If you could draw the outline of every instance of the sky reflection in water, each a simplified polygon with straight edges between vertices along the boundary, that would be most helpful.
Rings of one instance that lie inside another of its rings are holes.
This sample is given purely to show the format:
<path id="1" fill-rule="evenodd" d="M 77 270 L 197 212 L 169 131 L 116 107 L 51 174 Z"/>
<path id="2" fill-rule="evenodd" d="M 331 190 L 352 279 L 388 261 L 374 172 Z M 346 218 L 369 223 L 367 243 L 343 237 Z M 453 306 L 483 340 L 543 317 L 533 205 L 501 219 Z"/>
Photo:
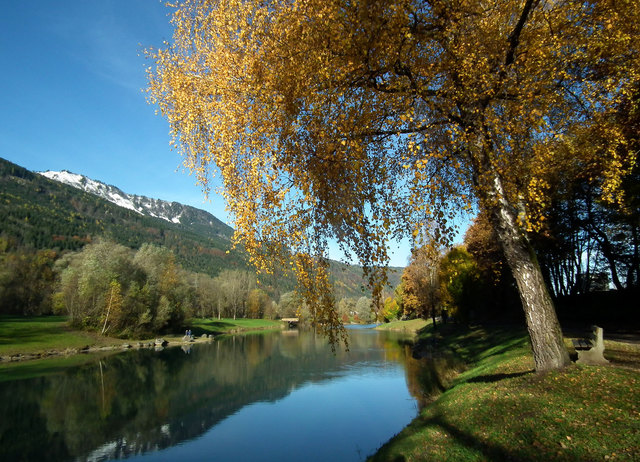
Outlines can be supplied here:
<path id="1" fill-rule="evenodd" d="M 200 460 L 204 459 L 256 461 L 297 460 L 312 461 L 363 460 L 408 423 L 418 413 L 417 404 L 408 392 L 403 367 L 399 364 L 383 367 L 376 367 L 366 363 L 362 368 L 350 368 L 326 382 L 306 384 L 275 403 L 261 402 L 246 406 L 214 427 L 202 436 L 193 441 L 136 459 L 140 461 L 172 461 L 196 458 Z"/>
<path id="2" fill-rule="evenodd" d="M 349 353 L 339 348 L 334 356 L 325 338 L 309 332 L 290 331 L 222 338 L 209 344 L 195 345 L 187 355 L 179 347 L 157 352 L 148 350 L 132 351 L 100 359 L 80 367 L 69 368 L 60 373 L 31 379 L 0 382 L 0 460 L 102 461 L 126 458 L 132 461 L 239 460 L 305 460 L 355 461 L 364 459 L 410 422 L 417 414 L 425 377 L 433 377 L 433 372 L 424 374 L 426 363 L 411 358 L 409 345 L 393 335 L 370 330 L 352 330 Z"/>

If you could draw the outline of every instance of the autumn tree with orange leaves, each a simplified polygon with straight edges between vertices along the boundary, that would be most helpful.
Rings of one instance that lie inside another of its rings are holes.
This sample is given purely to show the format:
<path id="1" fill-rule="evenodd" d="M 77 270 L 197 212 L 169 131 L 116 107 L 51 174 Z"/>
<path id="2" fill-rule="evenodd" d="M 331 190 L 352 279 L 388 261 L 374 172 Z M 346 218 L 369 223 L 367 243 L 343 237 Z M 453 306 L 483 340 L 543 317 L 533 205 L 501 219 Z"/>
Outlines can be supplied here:
<path id="1" fill-rule="evenodd" d="M 319 325 L 325 326 L 332 341 L 341 333 L 327 276 L 328 241 L 332 238 L 361 262 L 376 296 L 380 293 L 388 260 L 387 239 L 418 234 L 425 221 L 438 228 L 442 237 L 450 234 L 456 210 L 477 206 L 488 214 L 518 285 L 528 325 L 536 371 L 558 368 L 570 363 L 555 311 L 526 233 L 537 226 L 536 206 L 545 203 L 549 185 L 544 181 L 559 151 L 597 166 L 606 200 L 619 201 L 619 186 L 635 161 L 611 115 L 640 79 L 639 42 L 640 10 L 634 0 L 455 0 L 442 2 L 409 0 L 362 1 L 331 0 L 253 1 L 243 0 L 186 0 L 175 7 L 173 41 L 163 49 L 151 51 L 149 98 L 169 121 L 175 145 L 206 191 L 213 173 L 220 173 L 222 191 L 235 221 L 236 239 L 244 245 L 259 271 L 268 271 L 274 259 L 290 264 Z M 588 153 L 570 147 L 569 132 L 597 132 L 598 144 Z"/>
<path id="2" fill-rule="evenodd" d="M 412 250 L 410 260 L 402 275 L 404 310 L 406 315 L 424 318 L 431 317 L 435 326 L 437 316 L 440 311 L 440 291 L 439 268 L 443 254 L 432 241 Z"/>

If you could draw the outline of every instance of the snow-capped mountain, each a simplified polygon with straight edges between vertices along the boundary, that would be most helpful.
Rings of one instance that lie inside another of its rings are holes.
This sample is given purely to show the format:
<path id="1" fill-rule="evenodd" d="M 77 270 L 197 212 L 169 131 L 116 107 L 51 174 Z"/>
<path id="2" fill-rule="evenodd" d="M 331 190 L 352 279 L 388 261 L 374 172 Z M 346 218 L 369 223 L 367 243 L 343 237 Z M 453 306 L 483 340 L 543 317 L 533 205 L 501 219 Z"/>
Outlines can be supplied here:
<path id="1" fill-rule="evenodd" d="M 38 172 L 43 176 L 52 180 L 71 186 L 102 198 L 117 205 L 134 211 L 140 214 L 162 219 L 175 224 L 209 226 L 216 228 L 217 235 L 228 239 L 234 231 L 210 213 L 200 209 L 178 203 L 129 194 L 114 186 L 105 184 L 82 175 L 63 170 L 59 172 L 55 171 Z"/>

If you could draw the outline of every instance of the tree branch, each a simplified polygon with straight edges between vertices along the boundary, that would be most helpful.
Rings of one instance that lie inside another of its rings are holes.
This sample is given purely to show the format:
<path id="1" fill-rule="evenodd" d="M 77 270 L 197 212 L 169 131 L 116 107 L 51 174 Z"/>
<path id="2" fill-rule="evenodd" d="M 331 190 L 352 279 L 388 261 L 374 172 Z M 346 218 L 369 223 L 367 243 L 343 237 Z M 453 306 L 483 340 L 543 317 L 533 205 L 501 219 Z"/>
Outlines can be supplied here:
<path id="1" fill-rule="evenodd" d="M 520 37 L 525 24 L 532 10 L 540 0 L 527 0 L 520 17 L 514 29 L 508 38 L 509 44 L 505 60 L 505 65 L 508 66 L 513 63 L 516 49 L 519 43 Z"/>
<path id="2" fill-rule="evenodd" d="M 376 130 L 368 132 L 360 132 L 353 135 L 358 138 L 362 138 L 372 136 L 378 136 L 399 135 L 406 134 L 421 133 L 426 131 L 433 127 L 450 123 L 450 120 L 439 120 L 431 123 L 409 128 L 390 130 Z"/>

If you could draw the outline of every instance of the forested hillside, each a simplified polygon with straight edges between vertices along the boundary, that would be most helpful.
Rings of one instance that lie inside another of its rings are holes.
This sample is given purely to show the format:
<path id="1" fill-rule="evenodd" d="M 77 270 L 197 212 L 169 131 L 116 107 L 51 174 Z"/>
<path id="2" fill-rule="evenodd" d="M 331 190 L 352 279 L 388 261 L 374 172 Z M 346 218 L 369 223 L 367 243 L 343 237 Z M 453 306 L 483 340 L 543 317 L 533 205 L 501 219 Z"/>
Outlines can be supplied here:
<path id="1" fill-rule="evenodd" d="M 168 201 L 127 193 L 115 186 L 64 170 L 59 172 L 53 171 L 39 172 L 39 174 L 49 179 L 68 185 L 104 199 L 121 207 L 135 211 L 142 215 L 156 218 L 160 218 L 172 223 L 185 225 L 189 228 L 210 237 L 219 237 L 225 240 L 229 240 L 233 233 L 233 229 L 207 211 L 173 201 Z"/>
<path id="2" fill-rule="evenodd" d="M 230 240 L 220 237 L 219 229 L 213 227 L 209 229 L 200 223 L 194 226 L 170 223 L 158 218 L 147 217 L 66 185 L 48 179 L 0 158 L 0 233 L 20 245 L 40 249 L 51 249 L 59 251 L 79 249 L 99 236 L 108 238 L 128 247 L 139 248 L 144 242 L 165 246 L 176 254 L 177 259 L 185 268 L 214 275 L 226 268 L 244 268 L 246 264 L 240 252 L 231 250 L 227 253 L 231 246 Z M 226 234 L 230 237 L 232 231 L 229 227 Z"/>
<path id="3" fill-rule="evenodd" d="M 77 251 L 99 238 L 104 238 L 133 249 L 138 249 L 145 243 L 166 247 L 175 254 L 177 262 L 187 270 L 216 277 L 222 270 L 249 269 L 241 251 L 231 249 L 232 229 L 207 212 L 191 207 L 174 204 L 183 208 L 181 223 L 173 223 L 163 219 L 146 216 L 65 184 L 50 179 L 0 158 L 0 236 L 12 247 L 28 248 L 37 251 L 52 250 L 59 254 L 69 251 Z M 336 289 L 336 297 L 360 297 L 363 293 L 361 268 L 334 262 L 332 276 Z M 261 281 L 277 294 L 293 290 L 294 278 L 280 275 Z M 390 283 L 393 287 L 398 283 L 400 271 L 390 271 Z"/>

